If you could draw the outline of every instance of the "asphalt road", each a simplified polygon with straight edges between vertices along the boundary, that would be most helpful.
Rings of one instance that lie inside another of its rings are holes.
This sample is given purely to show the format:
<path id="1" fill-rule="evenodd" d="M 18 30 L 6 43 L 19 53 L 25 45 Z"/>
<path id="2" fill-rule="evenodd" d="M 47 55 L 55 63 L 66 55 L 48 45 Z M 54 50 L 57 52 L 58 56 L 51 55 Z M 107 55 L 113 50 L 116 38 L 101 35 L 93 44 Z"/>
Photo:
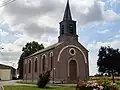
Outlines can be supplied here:
<path id="1" fill-rule="evenodd" d="M 1 81 L 0 84 L 1 86 L 6 85 L 11 85 L 16 84 L 16 80 L 13 80 L 9 81 Z"/>
<path id="2" fill-rule="evenodd" d="M 7 85 L 23 85 L 30 86 L 34 86 L 36 85 L 27 84 L 23 84 L 17 83 L 15 82 L 19 80 L 12 80 L 10 81 L 1 81 L 0 84 L 0 90 L 4 90 L 2 88 L 2 86 Z"/>

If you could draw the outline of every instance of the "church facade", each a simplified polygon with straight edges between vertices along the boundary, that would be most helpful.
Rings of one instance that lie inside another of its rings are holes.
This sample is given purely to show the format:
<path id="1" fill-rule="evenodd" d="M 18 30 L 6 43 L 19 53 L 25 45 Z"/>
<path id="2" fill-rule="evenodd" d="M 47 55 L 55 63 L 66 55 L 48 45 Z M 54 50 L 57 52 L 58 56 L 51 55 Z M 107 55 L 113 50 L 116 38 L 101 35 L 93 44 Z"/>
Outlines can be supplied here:
<path id="1" fill-rule="evenodd" d="M 25 58 L 24 62 L 23 77 L 24 80 L 29 80 L 34 81 L 38 80 L 40 74 L 49 70 L 51 71 L 51 81 L 59 82 L 64 81 L 65 83 L 76 82 L 78 81 L 76 80 L 87 80 L 89 76 L 89 69 L 88 54 L 88 50 L 82 45 L 78 42 L 78 36 L 76 33 L 76 21 L 72 20 L 71 12 L 70 9 L 69 2 L 68 0 L 64 14 L 63 20 L 59 23 L 60 25 L 60 34 L 58 38 L 58 43 L 57 43 L 46 48 L 35 53 L 31 55 L 26 58 Z"/>

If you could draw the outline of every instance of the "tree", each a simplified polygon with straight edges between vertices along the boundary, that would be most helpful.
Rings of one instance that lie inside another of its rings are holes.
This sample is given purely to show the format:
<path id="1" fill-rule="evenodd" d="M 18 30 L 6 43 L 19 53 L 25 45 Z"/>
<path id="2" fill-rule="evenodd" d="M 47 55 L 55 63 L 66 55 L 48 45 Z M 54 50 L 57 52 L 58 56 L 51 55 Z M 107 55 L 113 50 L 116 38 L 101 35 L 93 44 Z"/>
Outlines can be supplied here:
<path id="1" fill-rule="evenodd" d="M 105 74 L 109 74 L 110 75 L 111 73 L 112 77 L 113 83 L 115 82 L 114 77 L 115 74 L 119 74 L 120 70 L 120 67 L 118 63 L 120 63 L 120 54 L 119 49 L 114 49 L 108 46 L 109 47 L 101 47 L 99 50 L 99 54 L 98 55 L 99 57 L 97 63 L 98 68 L 99 66 L 98 70 L 100 73 Z"/>
<path id="2" fill-rule="evenodd" d="M 27 43 L 22 49 L 22 53 L 19 60 L 18 64 L 19 78 L 22 79 L 23 79 L 23 62 L 24 58 L 38 51 L 39 50 L 44 49 L 44 48 L 43 44 L 39 44 L 38 42 L 32 41 L 34 42 Z"/>

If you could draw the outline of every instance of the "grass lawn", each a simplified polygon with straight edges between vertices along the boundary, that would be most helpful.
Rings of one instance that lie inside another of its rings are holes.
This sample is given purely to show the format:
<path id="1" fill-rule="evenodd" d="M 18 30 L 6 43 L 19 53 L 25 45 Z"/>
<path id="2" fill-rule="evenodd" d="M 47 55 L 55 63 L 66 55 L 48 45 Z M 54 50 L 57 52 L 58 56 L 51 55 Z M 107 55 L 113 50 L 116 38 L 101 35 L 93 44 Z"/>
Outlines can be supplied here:
<path id="1" fill-rule="evenodd" d="M 120 90 L 120 83 L 117 83 L 117 84 Z"/>
<path id="2" fill-rule="evenodd" d="M 75 88 L 73 87 L 51 87 L 43 89 L 38 88 L 35 86 L 4 86 L 4 90 L 75 90 Z"/>

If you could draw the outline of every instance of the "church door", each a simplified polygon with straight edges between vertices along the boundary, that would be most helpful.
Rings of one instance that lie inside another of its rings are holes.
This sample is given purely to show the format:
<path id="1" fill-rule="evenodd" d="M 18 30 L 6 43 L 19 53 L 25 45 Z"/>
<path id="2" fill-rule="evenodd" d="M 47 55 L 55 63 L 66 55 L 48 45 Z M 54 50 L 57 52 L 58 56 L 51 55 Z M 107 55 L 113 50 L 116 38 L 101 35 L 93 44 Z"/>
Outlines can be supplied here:
<path id="1" fill-rule="evenodd" d="M 75 60 L 71 60 L 69 64 L 69 68 L 70 80 L 76 80 L 77 78 L 77 64 Z"/>

